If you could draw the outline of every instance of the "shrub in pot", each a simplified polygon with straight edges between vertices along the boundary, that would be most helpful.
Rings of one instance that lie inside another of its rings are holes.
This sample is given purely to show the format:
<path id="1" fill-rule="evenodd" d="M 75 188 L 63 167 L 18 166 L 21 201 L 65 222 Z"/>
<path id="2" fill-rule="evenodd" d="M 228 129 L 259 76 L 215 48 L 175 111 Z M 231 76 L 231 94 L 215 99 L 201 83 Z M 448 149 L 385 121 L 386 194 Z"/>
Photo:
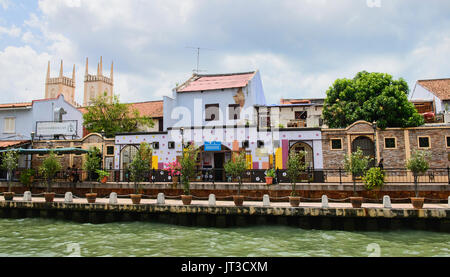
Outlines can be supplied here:
<path id="1" fill-rule="evenodd" d="M 56 176 L 57 172 L 61 170 L 61 164 L 59 160 L 56 156 L 54 152 L 50 152 L 48 157 L 44 160 L 42 164 L 39 168 L 39 173 L 43 176 L 46 181 L 47 186 L 46 188 L 46 192 L 44 193 L 45 201 L 48 202 L 53 202 L 55 194 L 54 192 L 51 192 L 51 186 L 53 178 Z"/>
<path id="2" fill-rule="evenodd" d="M 269 169 L 265 171 L 265 176 L 266 174 L 265 180 L 266 178 L 266 183 L 267 185 L 271 185 L 273 184 L 273 180 L 275 176 L 275 169 L 271 168 L 273 169 Z"/>
<path id="3" fill-rule="evenodd" d="M 183 187 L 183 195 L 180 196 L 184 205 L 190 205 L 192 200 L 192 196 L 190 193 L 190 178 L 195 177 L 195 172 L 197 160 L 199 152 L 192 143 L 187 148 L 183 150 L 182 156 L 180 160 L 180 172 L 181 180 Z"/>
<path id="4" fill-rule="evenodd" d="M 429 160 L 431 156 L 429 152 L 425 151 L 415 151 L 412 155 L 410 159 L 406 163 L 406 168 L 412 172 L 414 179 L 415 197 L 411 197 L 411 202 L 414 208 L 419 209 L 423 207 L 424 201 L 424 197 L 419 197 L 418 184 L 418 176 L 426 172 L 429 168 Z"/>
<path id="5" fill-rule="evenodd" d="M 100 182 L 101 180 L 99 175 L 101 164 L 102 159 L 100 150 L 96 147 L 90 147 L 89 152 L 83 165 L 84 170 L 86 170 L 88 174 L 88 179 L 90 182 L 90 193 L 86 193 L 85 195 L 88 203 L 95 203 L 97 195 L 98 194 L 93 192 L 94 181 L 93 183 L 94 175 L 97 174 L 98 176 L 98 181 Z"/>
<path id="6" fill-rule="evenodd" d="M 225 172 L 230 175 L 234 178 L 238 180 L 238 190 L 237 195 L 233 195 L 233 199 L 236 206 L 243 206 L 244 196 L 240 194 L 241 187 L 242 183 L 242 177 L 244 173 L 247 169 L 247 164 L 246 159 L 245 152 L 241 152 L 241 153 L 233 155 L 231 160 L 227 162 L 224 166 Z"/>
<path id="7" fill-rule="evenodd" d="M 136 155 L 133 160 L 129 165 L 130 177 L 134 183 L 135 193 L 130 195 L 133 204 L 140 204 L 142 196 L 142 183 L 150 170 L 151 166 L 152 158 L 152 149 L 148 143 L 141 143 Z"/>
<path id="8" fill-rule="evenodd" d="M 174 161 L 174 162 L 164 164 L 166 168 L 164 169 L 168 171 L 169 176 L 171 176 L 172 180 L 172 188 L 176 188 L 177 184 L 178 185 L 180 173 L 181 166 L 179 162 L 178 161 Z"/>
<path id="9" fill-rule="evenodd" d="M 21 172 L 19 179 L 21 183 L 22 184 L 27 187 L 30 188 L 34 180 L 35 170 L 33 169 L 25 169 L 25 170 Z"/>
<path id="10" fill-rule="evenodd" d="M 12 201 L 14 196 L 14 192 L 11 191 L 11 182 L 13 174 L 13 172 L 18 166 L 18 153 L 15 151 L 10 151 L 2 153 L 2 159 L 1 168 L 7 171 L 7 177 L 8 191 L 3 194 L 6 201 Z"/>
<path id="11" fill-rule="evenodd" d="M 381 190 L 385 182 L 385 174 L 383 170 L 381 168 L 377 167 L 372 167 L 367 171 L 362 179 L 366 186 L 366 189 L 369 190 L 377 189 Z"/>
<path id="12" fill-rule="evenodd" d="M 358 147 L 356 152 L 351 153 L 351 155 L 345 155 L 344 162 L 344 170 L 352 175 L 353 187 L 353 197 L 349 197 L 353 208 L 361 208 L 363 200 L 363 197 L 360 197 L 356 190 L 356 178 L 363 176 L 368 169 L 370 163 L 373 159 L 368 156 L 364 155 L 362 150 Z"/>
<path id="13" fill-rule="evenodd" d="M 291 183 L 292 188 L 291 193 L 289 197 L 289 202 L 292 207 L 298 207 L 300 203 L 300 198 L 296 192 L 296 184 L 303 171 L 306 169 L 306 165 L 303 159 L 307 153 L 305 151 L 301 151 L 297 152 L 292 151 L 289 156 L 286 173 Z"/>

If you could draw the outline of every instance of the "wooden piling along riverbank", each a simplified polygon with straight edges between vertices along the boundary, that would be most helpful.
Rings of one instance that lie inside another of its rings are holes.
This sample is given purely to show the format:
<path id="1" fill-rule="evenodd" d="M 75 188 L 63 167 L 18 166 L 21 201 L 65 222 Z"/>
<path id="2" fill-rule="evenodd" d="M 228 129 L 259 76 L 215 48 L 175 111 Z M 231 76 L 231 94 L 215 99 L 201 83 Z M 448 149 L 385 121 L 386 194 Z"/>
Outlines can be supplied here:
<path id="1" fill-rule="evenodd" d="M 443 232 L 450 232 L 450 208 L 428 208 L 416 210 L 411 208 L 394 208 L 390 209 L 374 207 L 367 207 L 359 209 L 336 207 L 323 208 L 319 207 L 302 207 L 294 208 L 273 204 L 269 207 L 250 205 L 239 207 L 229 205 L 225 206 L 208 206 L 207 203 L 186 206 L 178 204 L 174 201 L 163 205 L 153 204 L 142 204 L 138 205 L 126 204 L 116 204 L 98 203 L 94 204 L 76 203 L 66 203 L 59 201 L 48 203 L 41 201 L 26 202 L 20 201 L 0 201 L 0 218 L 20 218 L 31 217 L 54 218 L 79 222 L 102 223 L 124 221 L 150 221 L 189 226 L 224 227 L 256 225 L 284 225 L 310 229 L 360 230 L 360 231 L 405 229 L 438 231 Z"/>

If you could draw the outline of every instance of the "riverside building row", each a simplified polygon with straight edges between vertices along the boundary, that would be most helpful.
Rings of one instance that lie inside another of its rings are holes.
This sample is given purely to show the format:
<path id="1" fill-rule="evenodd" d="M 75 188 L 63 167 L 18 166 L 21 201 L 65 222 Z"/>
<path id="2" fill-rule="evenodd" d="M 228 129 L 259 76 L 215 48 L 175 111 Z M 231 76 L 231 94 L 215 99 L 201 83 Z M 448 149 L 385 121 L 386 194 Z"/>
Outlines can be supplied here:
<path id="1" fill-rule="evenodd" d="M 87 149 L 92 146 L 98 147 L 103 154 L 103 168 L 116 171 L 117 176 L 123 177 L 141 142 L 151 143 L 153 149 L 152 168 L 156 170 L 164 169 L 167 163 L 175 161 L 181 156 L 182 145 L 192 144 L 201 150 L 197 164 L 198 171 L 215 169 L 213 179 L 217 181 L 225 181 L 224 164 L 232 158 L 232 153 L 245 152 L 248 168 L 264 170 L 270 168 L 286 169 L 289 155 L 292 151 L 306 151 L 305 162 L 310 170 L 337 169 L 341 167 L 344 156 L 360 148 L 377 162 L 382 159 L 385 168 L 405 168 L 405 162 L 415 150 L 429 150 L 432 154 L 431 168 L 447 168 L 450 164 L 450 125 L 445 122 L 427 124 L 414 128 L 389 128 L 381 130 L 371 123 L 360 121 L 341 129 L 331 129 L 324 125 L 321 117 L 324 99 L 281 99 L 279 104 L 273 105 L 267 104 L 259 71 L 239 73 L 221 74 L 195 74 L 185 82 L 172 90 L 172 95 L 164 97 L 162 101 L 153 101 L 129 104 L 145 115 L 154 117 L 156 127 L 134 133 L 118 134 L 113 138 L 105 138 L 98 134 L 81 133 L 82 115 L 87 109 L 68 103 L 60 93 L 56 98 L 41 100 L 55 103 L 51 109 L 39 109 L 39 115 L 47 112 L 52 115 L 51 119 L 41 120 L 49 122 L 47 128 L 64 128 L 66 122 L 76 121 L 77 133 L 71 136 L 61 135 L 62 131 L 48 132 L 45 137 L 39 135 L 45 127 L 44 123 L 37 124 L 36 115 L 12 128 L 7 118 L 15 118 L 15 123 L 22 122 L 21 108 L 15 104 L 0 106 L 0 126 L 3 131 L 8 130 L 12 135 L 8 136 L 3 132 L 0 147 L 9 148 L 17 146 L 32 148 L 65 148 L 70 147 Z M 85 154 L 60 154 L 60 158 L 63 163 L 63 168 L 74 166 L 81 168 Z M 435 99 L 423 101 L 412 101 L 424 115 L 437 112 Z M 21 165 L 36 167 L 41 164 L 46 155 L 29 156 L 29 162 Z M 450 94 L 450 85 L 444 86 L 440 79 L 439 95 Z M 433 89 L 422 87 L 419 82 L 416 86 L 434 95 Z M 27 139 L 27 134 L 34 133 L 32 140 Z M 19 129 L 26 125 L 30 122 L 28 129 Z M 58 112 L 55 106 L 64 108 Z M 450 84 L 449 78 L 443 84 Z M 36 109 L 33 102 L 30 109 Z M 14 139 L 9 139 L 14 133 Z"/>

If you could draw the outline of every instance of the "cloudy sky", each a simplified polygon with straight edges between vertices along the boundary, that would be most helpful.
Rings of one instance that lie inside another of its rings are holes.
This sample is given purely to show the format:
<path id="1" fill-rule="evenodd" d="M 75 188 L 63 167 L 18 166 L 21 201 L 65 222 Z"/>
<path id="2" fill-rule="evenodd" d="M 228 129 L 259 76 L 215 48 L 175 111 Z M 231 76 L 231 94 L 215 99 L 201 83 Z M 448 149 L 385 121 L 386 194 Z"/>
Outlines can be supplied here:
<path id="1" fill-rule="evenodd" d="M 170 95 L 171 88 L 190 77 L 196 65 L 196 50 L 187 47 L 203 47 L 200 57 L 200 69 L 205 73 L 243 72 L 259 69 L 268 103 L 277 103 L 281 97 L 288 98 L 324 97 L 327 89 L 336 78 L 352 77 L 360 70 L 387 72 L 397 78 L 402 77 L 413 87 L 417 79 L 450 77 L 450 1 L 434 0 L 288 0 L 284 1 L 254 0 L 153 0 L 0 0 L 0 103 L 20 102 L 43 98 L 47 62 L 51 61 L 51 76 L 58 76 L 60 59 L 64 60 L 65 76 L 71 76 L 72 66 L 76 64 L 76 101 L 82 103 L 85 58 L 89 57 L 90 73 L 95 73 L 98 60 L 103 55 L 104 73 L 109 76 L 110 63 L 114 61 L 115 91 L 123 102 L 158 100 L 164 95 Z"/>

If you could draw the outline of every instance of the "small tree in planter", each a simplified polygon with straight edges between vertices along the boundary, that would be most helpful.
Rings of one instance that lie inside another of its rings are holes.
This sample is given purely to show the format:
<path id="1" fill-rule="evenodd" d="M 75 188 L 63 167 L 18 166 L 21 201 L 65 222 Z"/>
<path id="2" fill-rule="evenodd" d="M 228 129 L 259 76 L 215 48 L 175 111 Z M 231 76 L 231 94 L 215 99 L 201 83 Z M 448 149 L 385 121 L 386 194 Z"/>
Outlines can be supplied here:
<path id="1" fill-rule="evenodd" d="M 135 204 L 139 204 L 141 200 L 142 196 L 142 183 L 145 179 L 145 177 L 150 170 L 152 158 L 152 149 L 148 143 L 141 143 L 136 155 L 131 163 L 129 167 L 130 173 L 130 178 L 134 183 L 135 190 L 135 194 L 130 194 L 130 197 L 134 205 Z"/>
<path id="2" fill-rule="evenodd" d="M 267 185 L 272 185 L 273 183 L 273 179 L 275 176 L 275 169 L 271 168 L 272 169 L 267 169 L 265 172 L 266 178 L 265 176 L 266 182 Z"/>
<path id="3" fill-rule="evenodd" d="M 356 189 L 356 178 L 364 175 L 368 168 L 369 164 L 373 159 L 364 155 L 362 150 L 358 147 L 357 151 L 350 154 L 350 156 L 346 155 L 344 159 L 344 170 L 352 175 L 353 187 L 353 197 L 349 197 L 353 208 L 360 208 L 363 202 L 363 198 L 358 196 Z"/>
<path id="4" fill-rule="evenodd" d="M 303 151 L 296 152 L 292 151 L 289 156 L 286 173 L 291 183 L 292 187 L 291 193 L 289 199 L 290 205 L 293 207 L 298 207 L 300 203 L 300 197 L 296 193 L 296 184 L 299 178 L 302 173 L 306 168 L 306 164 L 302 161 L 307 152 Z"/>
<path id="5" fill-rule="evenodd" d="M 166 166 L 165 170 L 167 170 L 169 175 L 170 176 L 171 176 L 173 184 L 173 188 L 175 188 L 178 183 L 179 179 L 181 166 L 179 162 L 178 161 L 174 161 L 174 162 L 163 164 Z"/>
<path id="6" fill-rule="evenodd" d="M 89 182 L 90 180 L 90 193 L 86 193 L 86 198 L 89 204 L 90 203 L 95 203 L 97 195 L 98 194 L 93 192 L 93 187 L 94 183 L 92 182 L 95 174 L 98 174 L 97 170 L 100 170 L 101 164 L 101 154 L 100 150 L 96 147 L 90 147 L 89 152 L 83 165 L 84 170 L 87 171 L 88 177 Z"/>
<path id="7" fill-rule="evenodd" d="M 244 173 L 247 169 L 247 164 L 245 155 L 244 151 L 238 155 L 236 155 L 229 161 L 224 165 L 225 172 L 233 177 L 238 179 L 238 191 L 237 195 L 233 195 L 233 199 L 236 206 L 243 206 L 244 196 L 240 195 L 240 191 L 242 183 L 242 177 Z"/>
<path id="8" fill-rule="evenodd" d="M 377 167 L 372 167 L 367 171 L 365 175 L 362 179 L 366 186 L 366 189 L 369 190 L 377 189 L 381 190 L 385 182 L 385 174 L 383 170 L 381 168 Z"/>
<path id="9" fill-rule="evenodd" d="M 180 160 L 180 167 L 181 181 L 183 185 L 183 194 L 181 197 L 184 205 L 189 205 L 192 200 L 192 196 L 190 193 L 190 178 L 194 177 L 196 167 L 197 159 L 199 152 L 195 147 L 195 146 L 191 144 L 184 151 Z"/>
<path id="10" fill-rule="evenodd" d="M 60 171 L 62 167 L 60 162 L 58 158 L 56 156 L 54 152 L 50 152 L 48 157 L 44 160 L 42 164 L 39 168 L 39 171 L 46 181 L 47 186 L 46 191 L 44 194 L 45 200 L 47 202 L 53 202 L 53 201 L 55 194 L 54 192 L 50 192 L 51 188 L 51 184 L 53 179 L 56 175 L 58 171 Z"/>
<path id="11" fill-rule="evenodd" d="M 8 192 L 5 192 L 4 195 L 5 200 L 9 201 L 13 200 L 14 194 L 15 193 L 11 191 L 11 182 L 13 174 L 13 172 L 18 166 L 18 153 L 15 151 L 9 151 L 5 153 L 2 153 L 2 162 L 1 167 L 7 171 Z"/>
<path id="12" fill-rule="evenodd" d="M 27 187 L 30 188 L 34 179 L 35 171 L 34 169 L 25 169 L 25 170 L 21 172 L 19 179 L 22 184 Z"/>
<path id="13" fill-rule="evenodd" d="M 415 151 L 412 155 L 410 159 L 406 163 L 406 168 L 412 172 L 414 177 L 415 193 L 415 197 L 411 197 L 411 201 L 413 205 L 413 207 L 418 209 L 423 207 L 424 198 L 419 197 L 418 184 L 418 175 L 426 172 L 429 168 L 429 160 L 431 156 L 429 152 L 423 151 Z"/>

